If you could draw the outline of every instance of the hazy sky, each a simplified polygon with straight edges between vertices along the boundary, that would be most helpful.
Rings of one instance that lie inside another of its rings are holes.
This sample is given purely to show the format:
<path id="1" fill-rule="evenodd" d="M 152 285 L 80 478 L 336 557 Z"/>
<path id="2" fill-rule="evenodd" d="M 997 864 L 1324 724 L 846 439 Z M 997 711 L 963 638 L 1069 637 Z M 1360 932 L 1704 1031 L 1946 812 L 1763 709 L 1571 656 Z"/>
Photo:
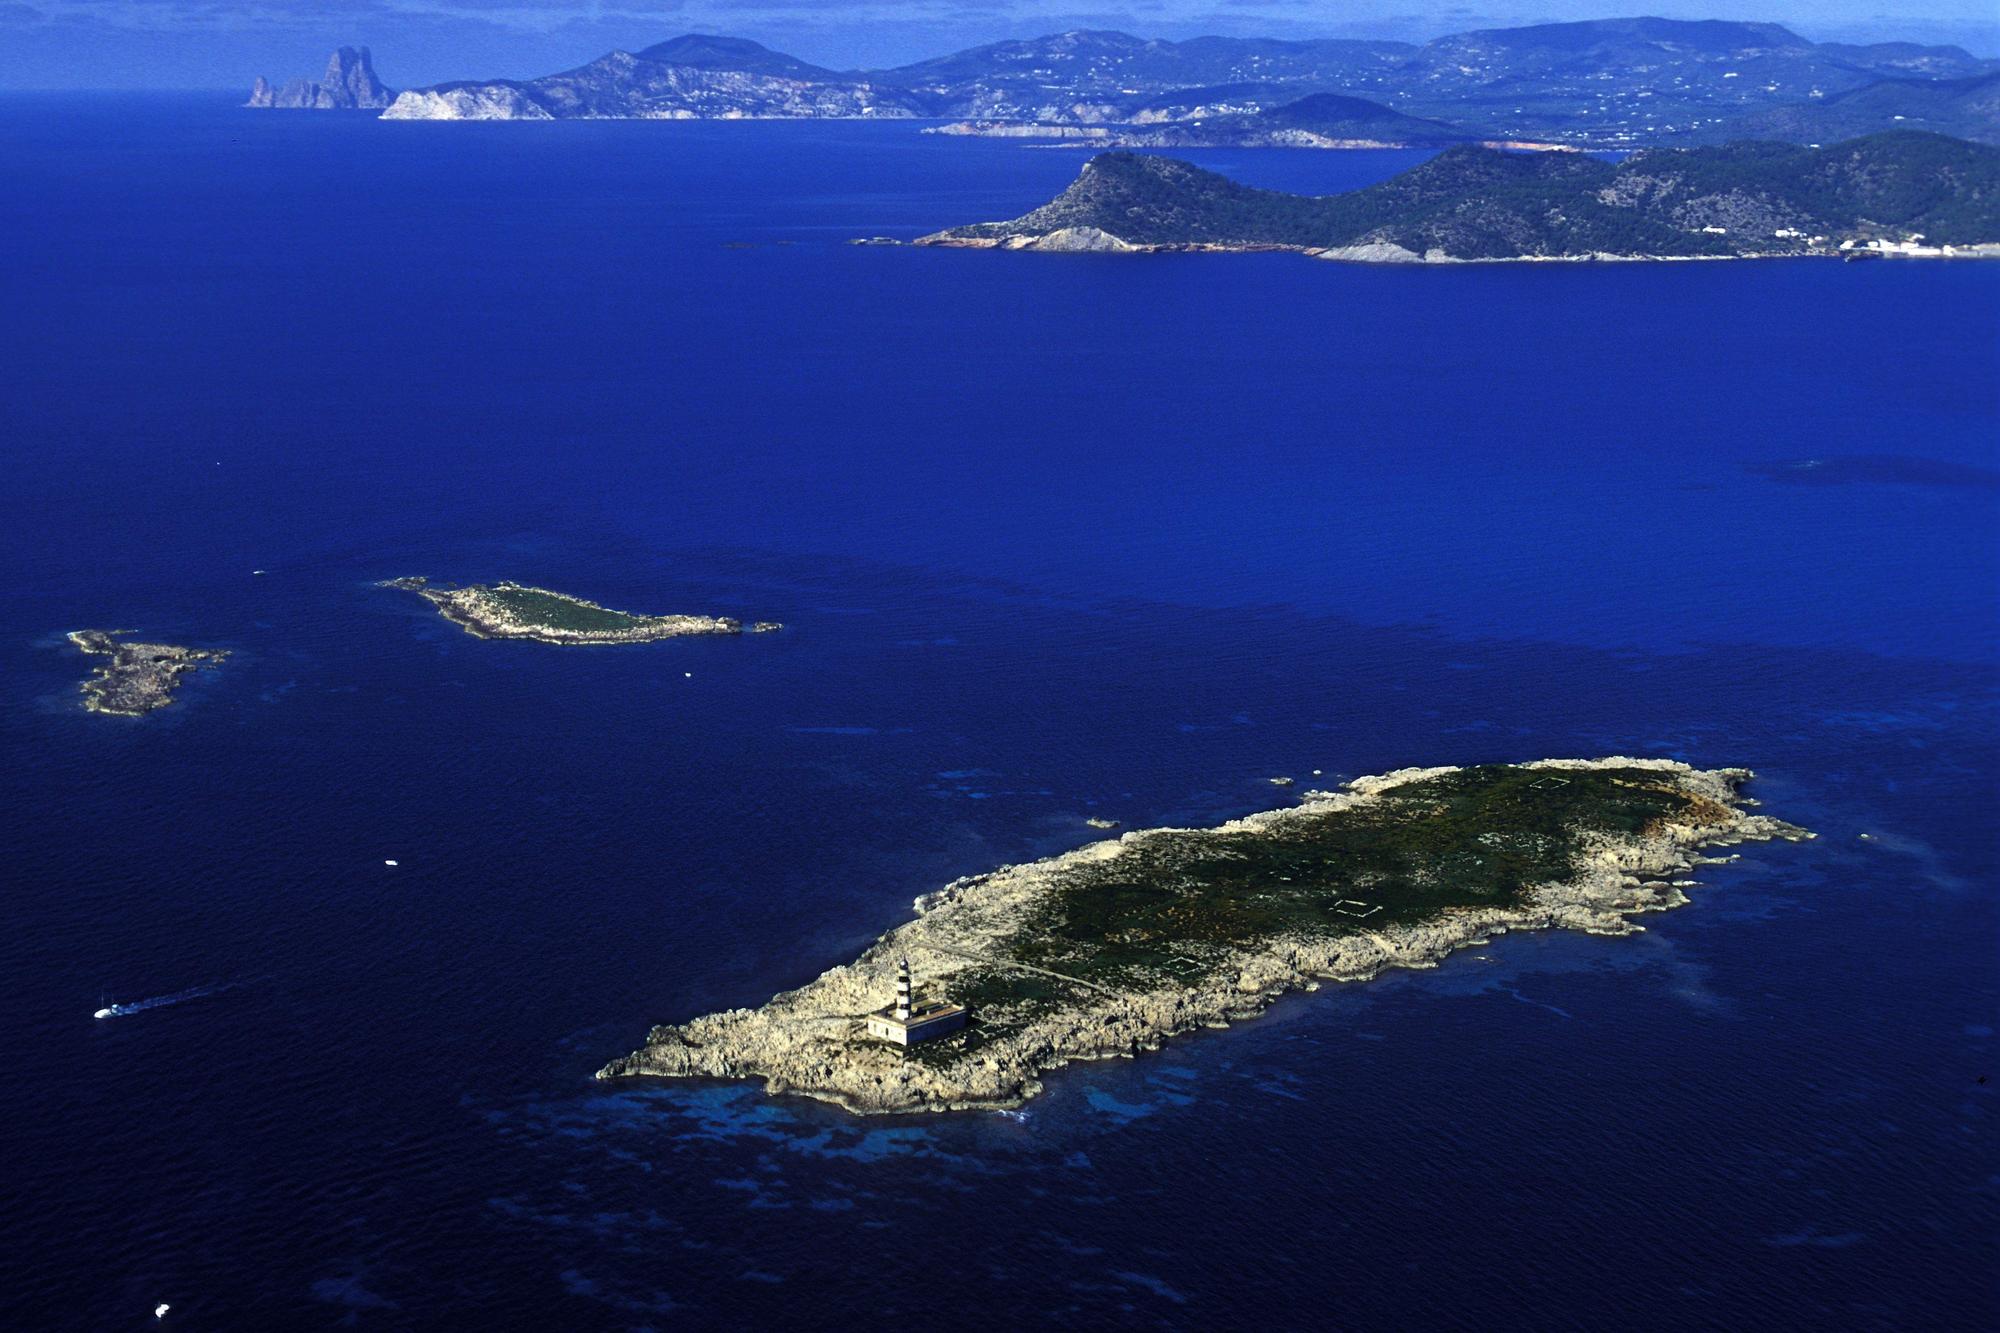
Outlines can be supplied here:
<path id="1" fill-rule="evenodd" d="M 1814 39 L 1952 41 L 1984 55 L 2000 55 L 2000 0 L 1743 0 L 1739 10 L 1711 3 L 1593 3 L 1589 0 L 1521 0 L 1521 7 L 1471 8 L 1435 0 L 1133 0 L 1094 8 L 1091 0 L 518 0 L 0 0 L 0 88 L 240 87 L 260 73 L 278 80 L 319 71 L 335 44 L 369 44 L 385 82 L 404 87 L 461 77 L 530 76 L 574 66 L 616 47 L 631 49 L 689 30 L 749 36 L 810 60 L 838 67 L 889 65 L 978 43 L 1080 27 L 1113 28 L 1148 36 L 1184 37 L 1208 32 L 1286 36 L 1366 36 L 1421 40 L 1447 32 L 1541 21 L 1643 13 L 1778 21 Z"/>

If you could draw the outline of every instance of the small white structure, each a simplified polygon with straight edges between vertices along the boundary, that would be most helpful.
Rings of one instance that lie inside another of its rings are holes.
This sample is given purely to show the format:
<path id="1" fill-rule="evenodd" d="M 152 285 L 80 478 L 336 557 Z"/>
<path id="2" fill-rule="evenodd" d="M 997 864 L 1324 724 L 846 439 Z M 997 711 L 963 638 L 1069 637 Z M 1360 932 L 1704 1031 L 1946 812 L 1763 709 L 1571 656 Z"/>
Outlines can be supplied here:
<path id="1" fill-rule="evenodd" d="M 909 1046 L 957 1031 L 965 1026 L 967 1018 L 966 1008 L 941 1000 L 913 1001 L 910 965 L 908 958 L 899 960 L 894 1003 L 867 1016 L 865 1024 L 868 1035 L 902 1046 Z"/>

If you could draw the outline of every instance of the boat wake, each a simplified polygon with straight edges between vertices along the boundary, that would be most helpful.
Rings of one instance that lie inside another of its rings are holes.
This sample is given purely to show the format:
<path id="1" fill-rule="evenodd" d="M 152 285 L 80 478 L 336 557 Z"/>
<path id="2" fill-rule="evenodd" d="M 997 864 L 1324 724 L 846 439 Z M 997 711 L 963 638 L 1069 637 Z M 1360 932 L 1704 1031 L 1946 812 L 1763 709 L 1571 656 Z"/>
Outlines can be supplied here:
<path id="1" fill-rule="evenodd" d="M 177 1004 L 217 994 L 247 983 L 237 982 L 226 982 L 196 987 L 174 993 L 126 1003 L 106 1005 L 94 1012 L 93 1017 L 99 1019 L 127 1016 L 149 1010 Z"/>

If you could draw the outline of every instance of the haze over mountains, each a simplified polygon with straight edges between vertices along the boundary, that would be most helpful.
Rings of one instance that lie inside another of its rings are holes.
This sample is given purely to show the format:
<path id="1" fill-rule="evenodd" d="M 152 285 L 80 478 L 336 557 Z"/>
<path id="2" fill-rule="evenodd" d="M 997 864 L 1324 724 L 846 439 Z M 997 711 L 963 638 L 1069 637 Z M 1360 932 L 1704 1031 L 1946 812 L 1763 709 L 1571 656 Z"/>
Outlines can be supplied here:
<path id="1" fill-rule="evenodd" d="M 1018 134 L 1029 125 L 1069 138 L 1079 126 L 1184 126 L 1151 135 L 1162 143 L 1341 141 L 1448 142 L 1464 139 L 1536 140 L 1605 146 L 1763 134 L 1808 140 L 1915 125 L 1962 137 L 2000 141 L 2000 120 L 1987 79 L 2000 65 L 1947 45 L 1815 43 L 1775 24 L 1634 18 L 1467 32 L 1424 43 L 1207 37 L 1171 42 L 1090 29 L 988 45 L 885 70 L 833 71 L 744 39 L 695 34 L 631 52 L 614 52 L 574 70 L 526 80 L 461 81 L 404 91 L 384 113 L 391 119 L 858 117 L 951 119 L 961 132 Z M 1254 118 L 1288 106 L 1284 124 Z M 1344 103 L 1301 101 L 1325 95 L 1349 99 Z M 1122 132 L 1117 142 L 1149 142 Z"/>
<path id="2" fill-rule="evenodd" d="M 931 132 L 1063 141 L 1105 146 L 1156 148 L 1219 147 L 1434 147 L 1492 138 L 1467 127 L 1405 114 L 1379 103 L 1334 93 L 1314 93 L 1266 109 L 1233 111 L 1226 114 L 1153 119 L 1127 124 L 1024 124 L 988 120 L 952 123 Z"/>

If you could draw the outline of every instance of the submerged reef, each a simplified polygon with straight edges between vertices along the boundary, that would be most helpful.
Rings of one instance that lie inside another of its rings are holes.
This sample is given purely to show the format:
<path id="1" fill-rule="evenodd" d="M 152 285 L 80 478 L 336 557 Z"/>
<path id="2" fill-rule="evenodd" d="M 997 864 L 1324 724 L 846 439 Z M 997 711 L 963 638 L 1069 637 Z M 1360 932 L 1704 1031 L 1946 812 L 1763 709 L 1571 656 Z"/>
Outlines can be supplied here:
<path id="1" fill-rule="evenodd" d="M 1038 1075 L 1069 1062 L 1152 1050 L 1172 1035 L 1252 1017 L 1286 991 L 1370 978 L 1391 967 L 1429 967 L 1450 952 L 1509 930 L 1565 928 L 1612 936 L 1638 931 L 1632 915 L 1684 905 L 1684 876 L 1703 847 L 1812 834 L 1743 807 L 1747 769 L 1699 770 L 1673 761 L 1624 758 L 1405 770 L 1303 795 L 1299 804 L 1200 830 L 1139 830 L 1042 860 L 965 878 L 916 900 L 917 918 L 887 933 L 857 959 L 755 1009 L 735 1009 L 653 1029 L 643 1049 L 608 1063 L 596 1076 L 762 1077 L 771 1093 L 795 1092 L 864 1113 L 1013 1107 L 1042 1090 Z M 966 1006 L 971 1022 L 952 1036 L 905 1048 L 868 1036 L 865 1019 L 892 999 L 897 961 L 908 958 L 926 983 L 918 995 Z"/>

